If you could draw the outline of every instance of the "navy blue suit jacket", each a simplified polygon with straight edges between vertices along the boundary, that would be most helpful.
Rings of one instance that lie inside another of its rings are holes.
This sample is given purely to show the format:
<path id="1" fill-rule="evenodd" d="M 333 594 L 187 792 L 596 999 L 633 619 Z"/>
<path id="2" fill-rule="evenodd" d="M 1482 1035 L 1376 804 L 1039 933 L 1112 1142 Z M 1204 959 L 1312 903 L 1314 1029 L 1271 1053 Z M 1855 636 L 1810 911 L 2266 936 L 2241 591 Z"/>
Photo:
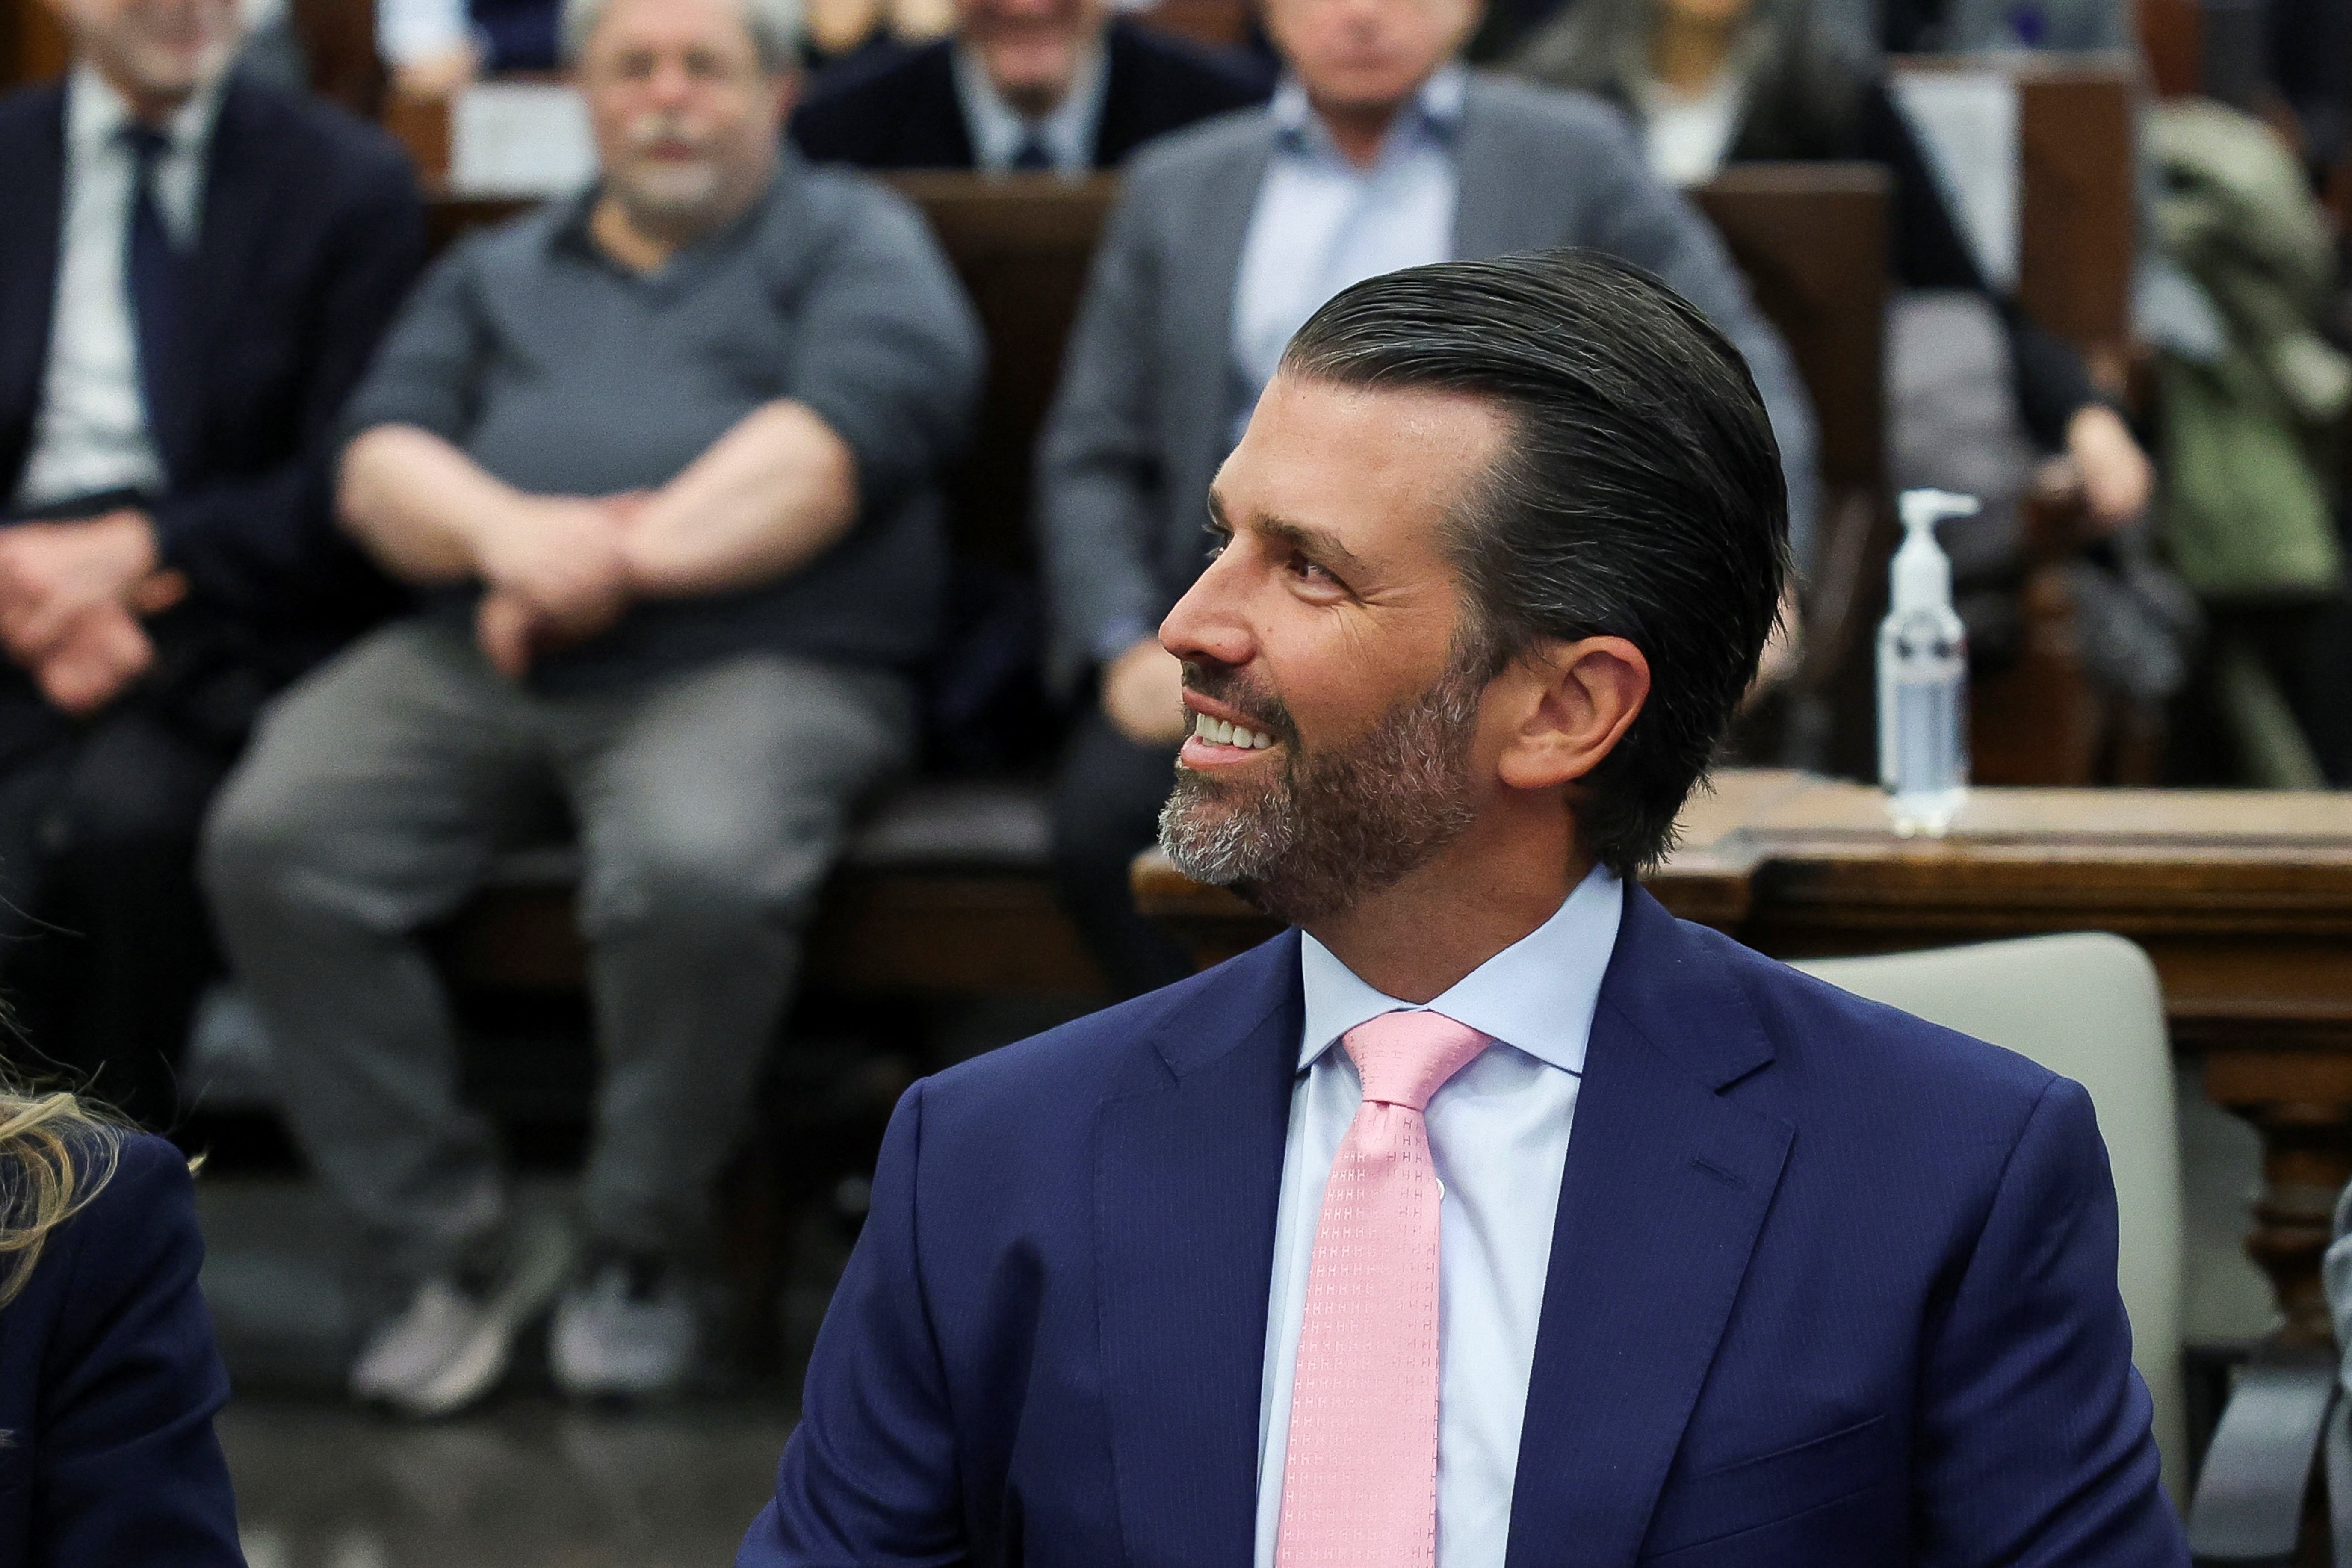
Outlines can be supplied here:
<path id="1" fill-rule="evenodd" d="M 2085 1092 L 2026 1060 L 1811 981 L 1633 892 L 1599 1002 L 1559 1205 L 1510 1519 L 1509 1568 L 1893 1568 L 1893 1564 L 2170 1568 L 2188 1555 L 2167 1499 L 2117 1290 L 2113 1184 Z M 1281 1163 L 1303 1016 L 1297 937 L 1288 934 L 1202 975 L 918 1083 L 892 1119 L 866 1225 L 821 1333 L 777 1493 L 743 1543 L 741 1568 L 1025 1563 L 1034 1568 L 1247 1568 L 1252 1554 L 1263 1347 Z"/>
<path id="2" fill-rule="evenodd" d="M 173 467 L 169 489 L 150 507 L 166 561 L 187 574 L 198 604 L 318 650 L 396 603 L 392 588 L 331 526 L 335 419 L 423 263 L 424 212 L 406 155 L 382 132 L 328 104 L 238 77 L 226 89 L 213 135 L 190 288 L 192 321 L 168 379 L 175 393 L 159 441 Z M 58 268 L 65 164 L 64 87 L 52 82 L 0 97 L 0 509 L 13 497 L 30 453 L 44 392 Z"/>
<path id="3" fill-rule="evenodd" d="M 789 124 L 793 142 L 811 160 L 848 163 L 868 169 L 972 169 L 976 159 L 953 80 L 951 39 L 916 47 L 853 58 L 820 75 Z M 1272 91 L 1274 72 L 1267 61 L 1238 51 L 1215 51 L 1114 18 L 1106 33 L 1107 76 L 1092 165 L 1099 170 L 1116 169 L 1142 142 L 1212 116 L 1265 101 Z"/>
<path id="4" fill-rule="evenodd" d="M 140 1135 L 126 1138 L 114 1177 L 91 1203 L 50 1237 L 24 1291 L 0 1313 L 0 1558 L 6 1568 L 243 1568 L 229 1479 L 212 1424 L 230 1391 L 197 1281 L 202 1252 L 185 1158 L 162 1139 Z"/>

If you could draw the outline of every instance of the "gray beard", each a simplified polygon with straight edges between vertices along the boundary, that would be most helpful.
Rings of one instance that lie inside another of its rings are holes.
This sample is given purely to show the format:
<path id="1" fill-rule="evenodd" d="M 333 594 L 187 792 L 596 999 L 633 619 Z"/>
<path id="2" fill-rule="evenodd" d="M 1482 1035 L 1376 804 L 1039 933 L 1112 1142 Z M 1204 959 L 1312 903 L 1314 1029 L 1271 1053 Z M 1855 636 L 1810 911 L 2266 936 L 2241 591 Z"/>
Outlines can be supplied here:
<path id="1" fill-rule="evenodd" d="M 1272 915 L 1299 924 L 1344 911 L 1424 864 L 1475 821 L 1468 763 L 1480 685 L 1457 665 L 1430 690 L 1393 707 L 1365 736 L 1341 749 L 1301 755 L 1293 728 L 1280 778 L 1253 792 L 1179 765 L 1175 787 L 1160 818 L 1160 846 L 1178 869 L 1193 880 L 1232 888 Z"/>

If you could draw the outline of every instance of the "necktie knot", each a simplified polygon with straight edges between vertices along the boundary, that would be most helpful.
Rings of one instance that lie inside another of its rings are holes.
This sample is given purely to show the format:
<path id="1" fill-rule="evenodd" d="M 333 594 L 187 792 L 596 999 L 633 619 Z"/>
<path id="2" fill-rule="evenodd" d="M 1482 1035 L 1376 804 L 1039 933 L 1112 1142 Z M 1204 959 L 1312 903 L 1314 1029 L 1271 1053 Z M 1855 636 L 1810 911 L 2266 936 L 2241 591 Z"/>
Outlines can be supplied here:
<path id="1" fill-rule="evenodd" d="M 142 123 L 133 122 L 123 126 L 119 137 L 137 163 L 140 175 L 143 178 L 151 174 L 156 163 L 171 150 L 172 139 L 162 131 Z"/>
<path id="2" fill-rule="evenodd" d="M 1362 1080 L 1364 1100 L 1404 1106 L 1423 1112 L 1435 1091 L 1492 1043 L 1492 1037 L 1444 1016 L 1426 1009 L 1384 1013 L 1347 1032 L 1342 1041 Z"/>
<path id="3" fill-rule="evenodd" d="M 1016 172 L 1048 172 L 1054 167 L 1053 159 L 1041 136 L 1033 131 L 1028 134 L 1016 151 L 1011 165 Z"/>

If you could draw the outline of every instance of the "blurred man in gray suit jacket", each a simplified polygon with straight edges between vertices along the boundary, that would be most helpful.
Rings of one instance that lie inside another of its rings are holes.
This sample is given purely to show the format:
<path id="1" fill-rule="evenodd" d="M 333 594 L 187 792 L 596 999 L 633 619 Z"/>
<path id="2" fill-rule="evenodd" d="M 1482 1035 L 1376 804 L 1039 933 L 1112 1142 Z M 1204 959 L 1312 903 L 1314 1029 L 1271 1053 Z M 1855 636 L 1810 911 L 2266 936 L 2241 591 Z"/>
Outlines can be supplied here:
<path id="1" fill-rule="evenodd" d="M 1755 311 L 1716 234 L 1679 196 L 1655 183 L 1616 112 L 1595 100 L 1467 72 L 1454 56 L 1478 18 L 1478 0 L 1269 0 L 1265 20 L 1290 72 L 1271 107 L 1203 123 L 1139 154 L 1100 247 L 1040 451 L 1041 520 L 1054 597 L 1057 666 L 1066 677 L 1098 671 L 1100 702 L 1080 725 L 1055 790 L 1055 859 L 1064 902 L 1118 984 L 1137 992 L 1181 976 L 1189 967 L 1175 946 L 1134 915 L 1125 877 L 1129 858 L 1152 841 L 1184 721 L 1177 661 L 1159 647 L 1155 627 L 1205 563 L 1204 495 L 1290 336 L 1324 300 L 1357 280 L 1406 267 L 1562 245 L 1591 246 L 1653 271 L 1717 322 L 1745 353 L 1781 446 L 1793 543 L 1801 564 L 1815 502 L 1814 426 L 1789 353 Z"/>

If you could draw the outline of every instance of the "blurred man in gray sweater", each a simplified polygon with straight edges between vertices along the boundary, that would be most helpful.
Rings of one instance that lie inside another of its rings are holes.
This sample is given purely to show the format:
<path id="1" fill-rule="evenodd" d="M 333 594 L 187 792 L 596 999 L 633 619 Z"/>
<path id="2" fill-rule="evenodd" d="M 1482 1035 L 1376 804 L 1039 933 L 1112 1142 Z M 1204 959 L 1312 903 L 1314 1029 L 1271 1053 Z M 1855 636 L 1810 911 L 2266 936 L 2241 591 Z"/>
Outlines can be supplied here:
<path id="1" fill-rule="evenodd" d="M 675 1386 L 691 1362 L 695 1325 L 677 1265 L 738 1131 L 794 973 L 799 934 L 856 797 L 912 754 L 914 705 L 901 669 L 927 647 L 946 563 L 937 478 L 966 432 L 982 353 L 968 305 L 917 213 L 858 176 L 808 168 L 779 142 L 798 42 L 795 0 L 572 0 L 566 36 L 596 132 L 603 174 L 591 190 L 466 244 L 430 276 L 352 404 L 341 479 L 345 526 L 427 605 L 322 669 L 276 710 L 209 824 L 206 873 L 224 939 L 274 1038 L 288 1114 L 311 1162 L 370 1233 L 396 1291 L 351 1377 L 354 1395 L 421 1415 L 457 1410 L 496 1385 L 517 1334 L 561 1291 L 550 1343 L 557 1382 L 577 1395 L 644 1395 Z M 584 1253 L 513 1239 L 489 1128 L 458 1101 L 447 1009 L 415 934 L 472 891 L 505 831 L 548 796 L 577 821 L 584 864 L 581 902 L 604 1068 L 583 1194 Z"/>

